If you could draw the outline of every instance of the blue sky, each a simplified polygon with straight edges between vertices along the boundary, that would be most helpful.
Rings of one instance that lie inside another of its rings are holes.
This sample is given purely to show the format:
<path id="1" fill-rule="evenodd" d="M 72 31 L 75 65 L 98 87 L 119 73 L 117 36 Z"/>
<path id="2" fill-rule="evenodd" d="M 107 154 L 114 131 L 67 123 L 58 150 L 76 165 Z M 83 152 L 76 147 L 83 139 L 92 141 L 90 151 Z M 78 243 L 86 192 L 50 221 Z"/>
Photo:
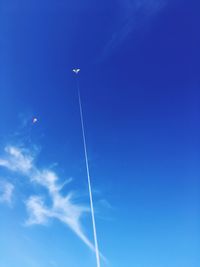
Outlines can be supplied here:
<path id="1" fill-rule="evenodd" d="M 0 227 L 1 231 L 0 246 L 0 266 L 13 267 L 89 267 L 95 266 L 95 259 L 84 156 L 76 84 L 72 69 L 77 66 L 81 68 L 80 85 L 85 122 L 99 245 L 100 250 L 105 259 L 101 258 L 101 266 L 120 267 L 200 267 L 199 197 L 200 119 L 199 101 L 200 40 L 199 30 L 200 20 L 199 13 L 200 3 L 196 0 L 138 0 L 66 1 L 62 0 L 10 1 L 2 0 L 0 12 L 0 121 Z M 32 117 L 38 117 L 38 123 L 32 124 Z"/>

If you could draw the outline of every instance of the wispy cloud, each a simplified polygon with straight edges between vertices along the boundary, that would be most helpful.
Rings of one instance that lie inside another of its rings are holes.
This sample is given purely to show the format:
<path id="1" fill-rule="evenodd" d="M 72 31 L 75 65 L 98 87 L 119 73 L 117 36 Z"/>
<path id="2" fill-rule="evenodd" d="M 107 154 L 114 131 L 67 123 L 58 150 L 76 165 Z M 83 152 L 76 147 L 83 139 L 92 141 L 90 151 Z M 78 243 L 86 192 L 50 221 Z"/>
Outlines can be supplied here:
<path id="1" fill-rule="evenodd" d="M 3 180 L 1 181 L 0 182 L 0 203 L 5 203 L 9 205 L 12 203 L 13 192 L 14 190 L 14 185 L 9 182 Z"/>
<path id="2" fill-rule="evenodd" d="M 118 26 L 113 32 L 110 39 L 107 42 L 104 48 L 102 56 L 103 59 L 113 53 L 130 35 L 134 34 L 136 30 L 138 30 L 146 23 L 150 21 L 150 19 L 160 12 L 167 4 L 168 0 L 118 0 L 119 7 L 120 11 L 118 21 L 122 21 L 118 25 Z"/>
<path id="3" fill-rule="evenodd" d="M 10 170 L 19 172 L 24 174 L 28 174 L 33 167 L 33 157 L 27 152 L 23 149 L 21 149 L 21 150 L 15 147 L 11 146 L 7 146 L 5 149 L 6 154 L 7 152 L 7 157 L 3 158 L 0 158 L 0 166 L 2 166 L 7 168 Z"/>
<path id="4" fill-rule="evenodd" d="M 25 202 L 29 216 L 26 222 L 27 227 L 29 225 L 40 224 L 44 225 L 48 223 L 49 219 L 57 219 L 69 227 L 90 249 L 94 251 L 94 247 L 90 240 L 86 236 L 82 228 L 81 218 L 83 214 L 89 211 L 89 209 L 83 205 L 78 204 L 73 202 L 73 194 L 69 192 L 67 196 L 63 196 L 61 191 L 63 186 L 70 182 L 70 180 L 65 181 L 63 185 L 59 183 L 60 180 L 57 174 L 51 170 L 47 168 L 41 169 L 36 166 L 34 153 L 25 149 L 12 146 L 8 146 L 4 149 L 6 153 L 4 157 L 0 158 L 0 166 L 4 167 L 10 170 L 18 173 L 28 177 L 31 182 L 43 187 L 47 191 L 47 195 L 31 195 Z M 9 192 L 12 193 L 12 187 L 7 186 L 7 194 L 4 195 L 4 199 L 9 198 Z M 51 203 L 49 206 L 49 200 L 49 198 Z"/>

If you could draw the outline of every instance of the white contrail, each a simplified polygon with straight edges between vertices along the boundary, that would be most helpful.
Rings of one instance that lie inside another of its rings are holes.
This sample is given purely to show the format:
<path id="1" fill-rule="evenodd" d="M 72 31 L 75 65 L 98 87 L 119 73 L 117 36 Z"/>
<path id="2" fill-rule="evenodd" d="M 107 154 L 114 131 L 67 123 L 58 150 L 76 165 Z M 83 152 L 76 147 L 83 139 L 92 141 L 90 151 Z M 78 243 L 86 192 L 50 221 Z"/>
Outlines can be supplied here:
<path id="1" fill-rule="evenodd" d="M 80 113 L 82 132 L 83 139 L 85 158 L 86 168 L 87 172 L 88 184 L 89 194 L 91 211 L 92 221 L 94 238 L 95 248 L 96 257 L 97 267 L 100 267 L 100 259 L 98 245 L 96 227 L 94 212 L 93 199 L 91 185 L 91 183 L 89 167 L 88 160 L 87 149 L 85 133 L 83 115 L 82 109 L 81 98 L 79 88 L 78 89 L 78 93 L 79 103 Z"/>

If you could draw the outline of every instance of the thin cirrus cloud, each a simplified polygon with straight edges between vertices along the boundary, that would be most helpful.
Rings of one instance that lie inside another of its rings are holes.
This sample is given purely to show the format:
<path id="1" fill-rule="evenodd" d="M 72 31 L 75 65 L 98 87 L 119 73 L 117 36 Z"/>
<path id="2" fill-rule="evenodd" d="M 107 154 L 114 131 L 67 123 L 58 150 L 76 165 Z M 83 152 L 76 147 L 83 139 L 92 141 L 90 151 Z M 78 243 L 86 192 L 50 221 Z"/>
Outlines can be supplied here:
<path id="1" fill-rule="evenodd" d="M 73 202 L 73 196 L 70 192 L 67 196 L 63 196 L 61 192 L 62 187 L 67 183 L 71 181 L 70 180 L 61 185 L 59 183 L 59 178 L 56 173 L 51 170 L 47 169 L 40 169 L 36 166 L 34 154 L 27 150 L 13 146 L 7 146 L 5 149 L 6 155 L 2 158 L 0 158 L 0 166 L 29 178 L 30 182 L 36 184 L 45 188 L 51 201 L 51 205 L 46 205 L 47 196 L 35 195 L 31 195 L 25 202 L 27 209 L 29 215 L 26 221 L 26 226 L 38 224 L 44 225 L 47 224 L 50 219 L 56 219 L 68 226 L 92 251 L 95 251 L 94 247 L 83 231 L 81 222 L 81 218 L 84 213 L 89 212 L 89 209 L 86 207 Z M 3 198 L 6 200 L 6 193 Z"/>
<path id="2" fill-rule="evenodd" d="M 118 21 L 122 21 L 118 25 L 113 31 L 110 38 L 106 43 L 104 47 L 102 55 L 100 56 L 104 59 L 111 54 L 115 52 L 118 47 L 130 36 L 133 36 L 136 31 L 142 28 L 142 25 L 149 23 L 151 19 L 159 13 L 166 5 L 169 0 L 118 0 L 118 5 L 120 11 L 118 15 Z"/>
<path id="3" fill-rule="evenodd" d="M 9 205 L 13 202 L 12 201 L 14 189 L 14 185 L 9 182 L 8 182 L 4 180 L 0 180 L 0 203 L 4 203 Z"/>

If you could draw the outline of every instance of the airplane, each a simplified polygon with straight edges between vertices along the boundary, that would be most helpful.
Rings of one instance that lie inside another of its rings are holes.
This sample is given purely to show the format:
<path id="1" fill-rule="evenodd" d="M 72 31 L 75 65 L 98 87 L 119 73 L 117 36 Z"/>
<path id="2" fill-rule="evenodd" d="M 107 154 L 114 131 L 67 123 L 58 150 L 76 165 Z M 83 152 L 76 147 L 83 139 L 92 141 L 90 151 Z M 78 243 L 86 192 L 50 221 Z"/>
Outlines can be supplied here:
<path id="1" fill-rule="evenodd" d="M 71 70 L 76 74 L 78 74 L 80 72 L 80 68 L 75 69 Z"/>

